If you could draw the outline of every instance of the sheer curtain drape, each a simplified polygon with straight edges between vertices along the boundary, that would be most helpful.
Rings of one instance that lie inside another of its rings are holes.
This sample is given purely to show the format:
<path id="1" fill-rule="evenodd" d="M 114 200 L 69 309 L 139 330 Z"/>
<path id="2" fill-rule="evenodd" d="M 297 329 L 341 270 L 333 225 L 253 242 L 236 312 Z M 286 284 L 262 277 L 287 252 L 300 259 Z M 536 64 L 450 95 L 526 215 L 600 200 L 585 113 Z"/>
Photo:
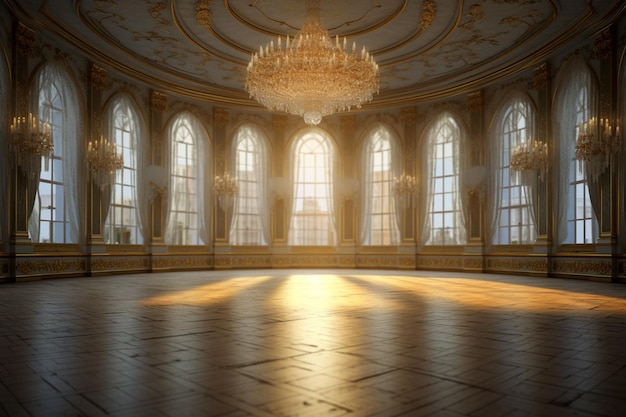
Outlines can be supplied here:
<path id="1" fill-rule="evenodd" d="M 229 241 L 235 245 L 251 244 L 248 240 L 243 238 L 245 217 L 255 214 L 248 211 L 256 212 L 255 221 L 257 222 L 261 232 L 261 239 L 254 239 L 253 244 L 267 245 L 270 241 L 270 207 L 268 174 L 269 170 L 269 156 L 267 140 L 258 127 L 250 125 L 244 125 L 239 128 L 233 141 L 233 164 L 236 176 L 239 183 L 239 193 L 235 201 Z M 245 187 L 254 187 L 254 190 L 246 190 Z M 242 144 L 247 144 L 244 149 L 240 149 Z M 254 200 L 244 203 L 243 199 Z M 243 195 L 249 191 L 252 195 Z"/>
<path id="2" fill-rule="evenodd" d="M 578 125 L 587 120 L 579 120 L 581 113 L 584 119 L 597 116 L 597 90 L 590 69 L 582 59 L 576 59 L 568 64 L 561 76 L 553 109 L 555 113 L 553 118 L 556 142 L 553 149 L 558 149 L 557 155 L 552 162 L 557 164 L 552 173 L 552 179 L 558 187 L 558 197 L 556 201 L 556 214 L 557 236 L 555 240 L 559 245 L 567 242 L 572 239 L 568 232 L 569 209 L 574 211 L 575 207 L 570 207 L 570 181 L 572 169 L 579 169 L 571 165 L 578 162 L 572 161 L 574 154 L 578 130 Z M 599 200 L 599 187 L 588 182 L 588 186 L 594 213 L 593 227 L 596 231 L 592 235 L 597 236 L 596 210 L 594 202 Z M 585 106 L 588 110 L 580 112 L 580 106 Z"/>
<path id="3" fill-rule="evenodd" d="M 135 179 L 131 181 L 134 185 L 134 192 L 131 197 L 136 216 L 139 233 L 134 243 L 142 243 L 147 230 L 147 217 L 149 205 L 148 194 L 146 189 L 145 168 L 150 162 L 150 155 L 145 144 L 145 130 L 143 120 L 140 116 L 134 101 L 128 94 L 121 94 L 112 101 L 106 113 L 106 120 L 103 129 L 104 136 L 113 142 L 115 136 L 116 124 L 116 114 L 121 113 L 130 120 L 131 146 L 124 157 L 124 165 L 133 169 L 127 172 L 112 175 L 133 175 Z M 113 191 L 112 187 L 107 187 L 108 199 L 110 204 Z M 116 150 L 121 151 L 121 143 Z M 110 209 L 106 211 L 110 216 Z"/>
<path id="4" fill-rule="evenodd" d="M 534 139 L 536 134 L 535 121 L 535 113 L 531 102 L 527 95 L 520 91 L 515 91 L 507 96 L 495 112 L 490 131 L 489 144 L 490 190 L 487 203 L 490 219 L 487 242 L 488 246 L 495 244 L 511 244 L 510 233 L 504 233 L 507 237 L 504 242 L 500 238 L 500 227 L 505 228 L 508 232 L 512 228 L 518 228 L 520 235 L 519 243 L 528 244 L 535 242 L 537 234 L 536 226 L 537 210 L 535 198 L 536 190 L 536 173 L 532 172 L 521 173 L 511 170 L 509 166 L 511 154 L 516 146 Z M 506 224 L 502 225 L 502 212 L 503 208 L 508 213 L 519 210 L 520 221 L 516 224 L 511 224 L 511 217 L 505 217 Z M 515 193 L 517 188 L 520 192 L 519 199 L 519 206 L 512 208 L 514 197 L 510 194 Z M 528 216 L 528 221 L 521 220 Z"/>
<path id="5" fill-rule="evenodd" d="M 171 177 L 168 196 L 169 200 L 166 222 L 166 228 L 165 239 L 168 244 L 174 244 L 177 224 L 172 213 L 173 205 L 177 200 L 187 198 L 187 190 L 180 187 L 185 187 L 186 183 L 177 182 L 173 180 L 172 172 L 173 158 L 176 135 L 179 134 L 179 129 L 188 129 L 191 135 L 194 151 L 193 168 L 197 174 L 197 182 L 194 190 L 189 190 L 196 196 L 195 207 L 197 218 L 197 231 L 199 239 L 207 245 L 211 244 L 210 218 L 211 214 L 211 184 L 209 180 L 212 167 L 209 156 L 209 137 L 205 128 L 196 116 L 188 112 L 183 112 L 174 118 L 168 129 L 169 146 L 167 148 L 168 171 Z"/>
<path id="6" fill-rule="evenodd" d="M 434 122 L 427 128 L 422 147 L 422 176 L 424 180 L 425 196 L 420 203 L 420 212 L 423 213 L 419 243 L 420 247 L 431 244 L 446 244 L 459 245 L 467 242 L 467 234 L 465 222 L 464 203 L 460 190 L 460 178 L 465 171 L 466 164 L 462 160 L 462 152 L 465 148 L 466 134 L 458 120 L 451 113 L 445 112 L 435 118 Z M 435 236 L 437 229 L 448 233 L 441 243 Z"/>
<path id="7" fill-rule="evenodd" d="M 80 133 L 82 132 L 81 111 L 74 85 L 66 70 L 60 62 L 54 61 L 45 65 L 37 75 L 31 89 L 31 108 L 35 117 L 40 120 L 46 120 L 47 115 L 43 113 L 41 106 L 48 89 L 53 87 L 57 89 L 62 100 L 62 115 L 60 137 L 54 135 L 55 155 L 58 155 L 56 149 L 60 147 L 63 151 L 61 158 L 63 183 L 63 195 L 65 214 L 69 229 L 69 243 L 83 243 L 84 239 L 81 231 L 84 215 L 79 206 L 79 202 L 84 194 L 84 163 L 84 145 Z M 38 242 L 40 224 L 39 213 L 33 211 L 35 201 L 33 196 L 33 200 L 29 202 L 29 231 L 33 240 Z M 29 189 L 37 189 L 41 171 L 31 177 Z"/>
<path id="8" fill-rule="evenodd" d="M 379 245 L 383 244 L 398 245 L 400 241 L 400 233 L 399 229 L 401 210 L 397 206 L 392 190 L 394 179 L 402 174 L 401 154 L 398 139 L 390 133 L 388 127 L 381 125 L 376 125 L 369 132 L 362 145 L 360 154 L 362 187 L 360 240 L 362 245 Z M 376 231 L 389 234 L 389 241 L 385 242 L 384 236 L 374 237 Z M 381 223 L 375 226 L 374 222 Z M 373 204 L 376 199 L 378 204 Z"/>
<path id="9" fill-rule="evenodd" d="M 291 151 L 291 159 L 290 176 L 292 187 L 289 218 L 289 229 L 288 240 L 290 245 L 307 245 L 311 244 L 334 245 L 337 240 L 335 189 L 334 189 L 336 154 L 332 140 L 325 132 L 318 128 L 304 130 L 294 141 Z"/>

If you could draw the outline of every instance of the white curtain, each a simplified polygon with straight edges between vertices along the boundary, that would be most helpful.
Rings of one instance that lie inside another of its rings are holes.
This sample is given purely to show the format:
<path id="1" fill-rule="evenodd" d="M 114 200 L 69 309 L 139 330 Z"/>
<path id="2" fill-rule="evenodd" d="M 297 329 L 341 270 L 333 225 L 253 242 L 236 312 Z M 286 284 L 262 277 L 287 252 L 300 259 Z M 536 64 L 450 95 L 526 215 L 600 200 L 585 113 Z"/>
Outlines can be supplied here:
<path id="1" fill-rule="evenodd" d="M 40 119 L 46 116 L 40 113 L 40 97 L 43 97 L 43 89 L 50 89 L 53 85 L 58 89 L 62 102 L 62 116 L 61 137 L 54 137 L 55 149 L 55 156 L 59 147 L 63 150 L 61 157 L 62 161 L 63 191 L 65 213 L 69 226 L 69 243 L 84 243 L 82 228 L 84 217 L 83 211 L 79 205 L 79 201 L 83 201 L 85 172 L 84 157 L 83 127 L 81 120 L 82 115 L 74 85 L 69 76 L 67 71 L 59 61 L 54 61 L 45 65 L 38 74 L 31 88 L 31 108 L 34 116 Z M 29 219 L 29 231 L 34 242 L 39 240 L 39 215 L 38 211 L 33 211 Z M 30 182 L 35 190 L 39 181 L 39 175 L 37 175 L 34 182 Z"/>
<path id="2" fill-rule="evenodd" d="M 260 242 L 255 242 L 255 244 L 267 245 L 271 241 L 270 233 L 270 213 L 269 182 L 268 178 L 269 166 L 269 156 L 267 140 L 258 127 L 251 125 L 242 125 L 237 131 L 235 139 L 233 140 L 232 159 L 235 174 L 238 174 L 237 167 L 238 150 L 240 142 L 247 138 L 254 143 L 254 176 L 258 200 L 258 219 L 262 234 L 262 238 Z M 240 200 L 236 197 L 233 212 L 233 220 L 231 224 L 230 237 L 229 239 L 231 243 L 236 245 L 245 243 L 238 239 L 239 235 L 236 228 L 239 223 L 240 211 Z M 242 186 L 240 186 L 240 196 Z"/>
<path id="3" fill-rule="evenodd" d="M 299 200 L 303 200 L 305 196 L 303 186 L 299 183 L 300 175 L 304 175 L 305 167 L 305 159 L 301 150 L 304 144 L 310 141 L 316 141 L 320 146 L 317 150 L 324 153 L 321 176 L 324 181 L 319 183 L 323 190 L 323 194 L 327 200 L 327 206 L 329 218 L 329 226 L 332 227 L 332 241 L 328 242 L 329 245 L 333 245 L 337 242 L 336 211 L 336 199 L 333 184 L 336 179 L 335 174 L 337 170 L 335 166 L 336 162 L 334 144 L 326 132 L 318 128 L 314 128 L 305 130 L 296 140 L 293 145 L 291 153 L 290 176 L 293 191 L 289 203 L 286 198 L 286 207 L 291 206 L 291 210 L 288 214 L 290 223 L 288 239 L 290 245 L 304 244 L 294 235 L 294 230 L 298 227 L 295 214 Z M 317 192 L 315 197 L 318 197 Z"/>
<path id="4" fill-rule="evenodd" d="M 372 240 L 372 221 L 374 190 L 374 153 L 377 142 L 382 141 L 388 142 L 390 146 L 389 176 L 390 180 L 381 185 L 388 189 L 379 191 L 389 199 L 390 212 L 385 214 L 389 216 L 390 234 L 390 245 L 396 245 L 400 244 L 400 235 L 399 226 L 401 222 L 402 208 L 397 205 L 392 193 L 393 181 L 402 174 L 402 159 L 398 139 L 390 133 L 387 127 L 377 124 L 370 131 L 361 148 L 360 156 L 362 184 L 360 241 L 362 245 L 371 245 L 378 244 Z"/>
<path id="5" fill-rule="evenodd" d="M 554 132 L 556 140 L 553 149 L 557 149 L 558 160 L 551 161 L 557 164 L 552 171 L 552 177 L 553 183 L 558 185 L 558 198 L 556 198 L 556 215 L 557 235 L 554 240 L 559 245 L 568 242 L 568 213 L 570 198 L 570 175 L 572 160 L 576 143 L 578 119 L 579 104 L 581 91 L 587 90 L 587 104 L 589 111 L 588 117 L 597 117 L 597 93 L 590 69 L 582 59 L 575 59 L 564 68 L 558 84 L 556 99 L 554 105 Z M 597 222 L 594 215 L 593 228 L 594 241 L 597 234 Z M 595 193 L 591 189 L 593 185 L 588 183 L 590 195 Z M 591 197 L 595 215 L 596 208 L 593 201 L 598 199 Z"/>
<path id="6" fill-rule="evenodd" d="M 536 173 L 530 172 L 522 174 L 508 168 L 509 183 L 504 183 L 502 167 L 509 165 L 511 155 L 514 148 L 519 143 L 514 143 L 512 138 L 508 151 L 504 153 L 505 129 L 506 117 L 524 119 L 525 130 L 520 137 L 520 143 L 528 141 L 536 138 L 535 118 L 531 101 L 526 94 L 520 91 L 514 91 L 503 99 L 492 120 L 492 126 L 489 139 L 489 156 L 490 190 L 487 203 L 488 211 L 488 217 L 491 221 L 488 225 L 487 245 L 512 242 L 501 242 L 495 237 L 499 234 L 501 217 L 502 193 L 504 188 L 510 185 L 521 184 L 522 200 L 526 203 L 527 211 L 530 220 L 521 230 L 520 243 L 529 244 L 535 241 L 537 235 L 536 220 L 537 216 L 536 197 Z M 524 215 L 520 213 L 520 222 Z M 509 158 L 505 162 L 504 158 Z"/>
<path id="7" fill-rule="evenodd" d="M 139 233 L 137 237 L 137 241 L 131 243 L 143 243 L 143 239 L 148 228 L 147 225 L 149 202 L 148 197 L 148 193 L 146 189 L 145 170 L 150 161 L 149 147 L 145 146 L 145 130 L 143 121 L 140 117 L 133 99 L 127 94 L 121 94 L 111 102 L 106 113 L 106 118 L 103 131 L 104 137 L 112 141 L 114 140 L 115 125 L 115 115 L 119 111 L 130 119 L 132 139 L 130 154 L 126 156 L 131 158 L 133 162 L 124 160 L 124 165 L 129 166 L 134 168 L 133 173 L 135 177 L 135 192 L 132 197 L 135 209 Z M 105 190 L 109 193 L 109 201 L 112 195 L 113 187 L 109 187 Z M 121 152 L 121 145 L 118 145 L 118 152 Z"/>
<path id="8" fill-rule="evenodd" d="M 466 163 L 460 159 L 464 156 L 462 150 L 466 141 L 466 134 L 454 116 L 447 111 L 437 116 L 428 129 L 422 145 L 422 176 L 426 188 L 425 198 L 421 199 L 419 212 L 423 213 L 419 244 L 420 248 L 431 243 L 433 227 L 431 215 L 434 204 L 437 177 L 442 175 L 443 166 L 437 167 L 444 161 L 437 161 L 437 143 L 443 139 L 449 139 L 444 135 L 449 135 L 452 143 L 453 175 L 452 196 L 453 224 L 450 228 L 451 234 L 449 243 L 455 245 L 466 244 L 467 238 L 463 200 L 461 194 L 460 179 L 465 171 Z"/>
<path id="9" fill-rule="evenodd" d="M 169 134 L 169 144 L 166 157 L 171 179 L 172 165 L 172 148 L 175 142 L 175 135 L 182 126 L 187 126 L 192 134 L 195 153 L 195 161 L 198 176 L 196 193 L 197 197 L 198 234 L 200 239 L 207 245 L 211 245 L 211 231 L 210 226 L 212 185 L 209 179 L 212 168 L 209 157 L 209 137 L 206 130 L 197 117 L 188 112 L 183 112 L 174 118 L 168 130 Z M 170 199 L 166 218 L 166 231 L 165 236 L 166 242 L 172 244 L 174 240 L 176 225 L 171 216 L 173 202 L 181 198 L 186 198 L 185 190 L 176 189 L 177 185 L 181 186 L 176 181 L 170 180 L 168 198 Z"/>

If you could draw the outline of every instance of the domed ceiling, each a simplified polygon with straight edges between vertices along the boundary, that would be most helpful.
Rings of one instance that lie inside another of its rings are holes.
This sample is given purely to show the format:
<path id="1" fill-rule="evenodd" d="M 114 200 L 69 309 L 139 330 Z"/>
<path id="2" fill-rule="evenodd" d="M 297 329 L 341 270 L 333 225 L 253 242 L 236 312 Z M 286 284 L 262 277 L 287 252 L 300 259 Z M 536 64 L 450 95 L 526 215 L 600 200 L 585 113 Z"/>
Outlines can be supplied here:
<path id="1" fill-rule="evenodd" d="M 380 66 L 381 85 L 380 93 L 369 106 L 386 106 L 419 101 L 467 91 L 540 62 L 566 42 L 591 36 L 603 27 L 603 22 L 622 12 L 625 6 L 621 0 L 349 0 L 321 0 L 321 23 L 333 37 L 338 35 L 367 48 Z M 27 23 L 32 20 L 40 29 L 65 39 L 102 66 L 145 81 L 166 91 L 184 96 L 239 106 L 256 106 L 243 89 L 246 67 L 252 53 L 278 36 L 295 35 L 303 23 L 306 8 L 303 0 L 77 0 L 72 1 L 44 0 L 4 0 Z"/>

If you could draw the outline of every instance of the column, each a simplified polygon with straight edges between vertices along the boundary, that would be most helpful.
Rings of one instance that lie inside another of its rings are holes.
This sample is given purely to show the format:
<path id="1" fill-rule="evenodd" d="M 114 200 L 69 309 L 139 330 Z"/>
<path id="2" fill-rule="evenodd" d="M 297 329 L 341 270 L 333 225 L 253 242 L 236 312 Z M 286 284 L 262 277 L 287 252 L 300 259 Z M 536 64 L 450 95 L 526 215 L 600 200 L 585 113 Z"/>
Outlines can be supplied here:
<path id="1" fill-rule="evenodd" d="M 469 158 L 465 161 L 461 161 L 461 163 L 467 162 L 469 166 L 486 166 L 484 151 L 485 145 L 483 140 L 484 124 L 484 103 L 482 90 L 467 95 L 467 109 L 469 113 L 469 143 L 467 144 L 468 154 L 462 157 Z M 475 187 L 464 190 L 467 192 L 466 199 L 466 213 L 468 225 L 468 244 L 483 247 L 485 236 L 484 211 L 485 186 L 484 182 L 486 179 Z"/>
<path id="2" fill-rule="evenodd" d="M 531 84 L 531 88 L 537 91 L 537 114 L 536 127 L 537 137 L 532 139 L 543 141 L 547 144 L 549 161 L 546 170 L 543 175 L 537 175 L 536 199 L 537 211 L 536 221 L 537 231 L 537 239 L 536 250 L 549 251 L 552 246 L 553 220 L 551 215 L 553 204 L 551 197 L 553 192 L 552 185 L 550 168 L 556 157 L 554 154 L 554 143 L 552 135 L 552 98 L 551 77 L 550 68 L 546 62 L 533 69 L 533 76 Z"/>
<path id="3" fill-rule="evenodd" d="M 229 168 L 227 160 L 229 152 L 226 149 L 226 130 L 229 120 L 229 114 L 226 109 L 215 107 L 213 111 L 214 127 L 214 147 L 215 175 L 223 175 Z M 225 245 L 228 239 L 229 222 L 228 213 L 222 209 L 220 205 L 217 201 L 217 196 L 214 195 L 215 219 L 215 241 Z"/>
<path id="4" fill-rule="evenodd" d="M 273 129 L 272 136 L 272 144 L 271 148 L 273 152 L 270 158 L 271 164 L 271 170 L 270 175 L 273 180 L 269 180 L 272 187 L 272 182 L 281 181 L 286 184 L 289 176 L 284 162 L 286 158 L 285 152 L 286 144 L 285 132 L 288 120 L 287 116 L 276 114 L 272 116 L 272 125 Z M 287 237 L 287 228 L 285 212 L 286 208 L 286 203 L 285 196 L 275 190 L 271 190 L 274 197 L 272 212 L 272 245 L 285 245 Z"/>
<path id="5" fill-rule="evenodd" d="M 167 96 L 157 91 L 151 91 L 150 95 L 149 110 L 150 162 L 151 168 L 147 175 L 154 175 L 155 178 L 148 177 L 149 187 L 151 187 L 148 192 L 151 197 L 148 224 L 151 230 L 147 231 L 149 249 L 150 253 L 165 251 L 164 231 L 165 227 L 165 214 L 168 208 L 163 206 L 167 200 L 166 196 L 169 187 L 169 183 L 163 183 L 163 181 L 169 179 L 169 174 L 164 163 L 163 140 L 162 128 L 163 124 L 163 114 L 167 107 Z"/>
<path id="6" fill-rule="evenodd" d="M 402 161 L 404 172 L 416 178 L 418 183 L 421 184 L 422 180 L 419 175 L 415 175 L 416 171 L 415 157 L 416 151 L 415 146 L 417 141 L 415 128 L 417 117 L 415 107 L 402 108 L 401 115 L 401 121 L 404 129 L 403 133 L 404 139 L 402 145 L 403 160 Z M 413 200 L 416 204 L 410 204 L 403 208 L 402 218 L 403 222 L 401 233 L 402 243 L 414 246 L 416 243 L 416 226 L 415 226 L 418 210 L 416 206 L 420 197 L 419 192 Z"/>
<path id="7" fill-rule="evenodd" d="M 358 165 L 357 160 L 359 153 L 357 152 L 355 135 L 356 119 L 356 115 L 345 115 L 340 117 L 340 130 L 341 134 L 340 147 L 340 152 L 341 158 L 340 165 L 342 169 L 338 174 L 340 180 L 338 185 L 345 188 L 349 186 L 348 181 L 353 180 L 359 177 L 356 172 Z M 341 193 L 337 193 L 342 200 L 340 203 L 340 217 L 338 222 L 339 228 L 339 242 L 340 246 L 350 246 L 354 247 L 358 238 L 358 223 L 359 216 L 357 212 L 357 205 L 355 199 L 356 195 L 346 195 L 346 189 L 343 189 Z"/>
<path id="8" fill-rule="evenodd" d="M 92 173 L 89 172 L 87 188 L 87 241 L 88 247 L 91 253 L 97 253 L 105 251 L 103 231 L 107 208 L 110 198 L 102 194 L 110 191 L 109 186 L 102 189 L 95 183 Z M 108 79 L 108 75 L 107 71 L 93 63 L 89 63 L 89 82 L 87 94 L 87 112 L 88 116 L 85 122 L 86 141 L 88 141 L 101 138 L 102 132 L 102 94 L 106 87 Z"/>

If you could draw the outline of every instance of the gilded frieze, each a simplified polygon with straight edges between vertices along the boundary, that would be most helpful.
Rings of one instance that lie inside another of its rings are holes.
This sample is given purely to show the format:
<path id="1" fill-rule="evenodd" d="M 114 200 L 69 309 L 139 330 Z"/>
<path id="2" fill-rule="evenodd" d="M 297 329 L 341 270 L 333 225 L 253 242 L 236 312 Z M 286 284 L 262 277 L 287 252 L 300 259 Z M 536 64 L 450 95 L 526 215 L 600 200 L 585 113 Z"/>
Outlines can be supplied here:
<path id="1" fill-rule="evenodd" d="M 159 257 L 153 258 L 152 265 L 154 269 L 188 269 L 213 268 L 213 259 L 209 256 L 201 256 L 199 257 Z"/>
<path id="2" fill-rule="evenodd" d="M 16 28 L 15 39 L 15 43 L 16 49 L 20 54 L 27 55 L 32 55 L 35 49 L 35 32 L 31 29 L 19 22 Z"/>
<path id="3" fill-rule="evenodd" d="M 50 274 L 73 273 L 86 272 L 86 261 L 83 259 L 73 259 L 32 259 L 16 260 L 16 264 L 15 267 L 17 275 L 31 275 Z"/>
<path id="4" fill-rule="evenodd" d="M 148 257 L 119 258 L 108 257 L 104 258 L 91 259 L 91 270 L 94 272 L 101 272 L 121 270 L 147 270 L 148 266 Z"/>
<path id="5" fill-rule="evenodd" d="M 601 260 L 582 259 L 580 260 L 554 260 L 552 263 L 553 271 L 556 273 L 566 273 L 603 276 L 610 276 L 612 272 L 612 265 L 610 260 L 603 261 Z"/>
<path id="6" fill-rule="evenodd" d="M 463 258 L 455 256 L 438 257 L 422 256 L 418 256 L 417 260 L 417 264 L 419 268 L 445 269 L 459 269 L 463 268 Z"/>
<path id="7" fill-rule="evenodd" d="M 543 273 L 547 272 L 547 261 L 545 258 L 539 259 L 522 259 L 500 258 L 488 258 L 486 262 L 486 269 L 493 272 L 502 271 L 538 272 Z"/>

